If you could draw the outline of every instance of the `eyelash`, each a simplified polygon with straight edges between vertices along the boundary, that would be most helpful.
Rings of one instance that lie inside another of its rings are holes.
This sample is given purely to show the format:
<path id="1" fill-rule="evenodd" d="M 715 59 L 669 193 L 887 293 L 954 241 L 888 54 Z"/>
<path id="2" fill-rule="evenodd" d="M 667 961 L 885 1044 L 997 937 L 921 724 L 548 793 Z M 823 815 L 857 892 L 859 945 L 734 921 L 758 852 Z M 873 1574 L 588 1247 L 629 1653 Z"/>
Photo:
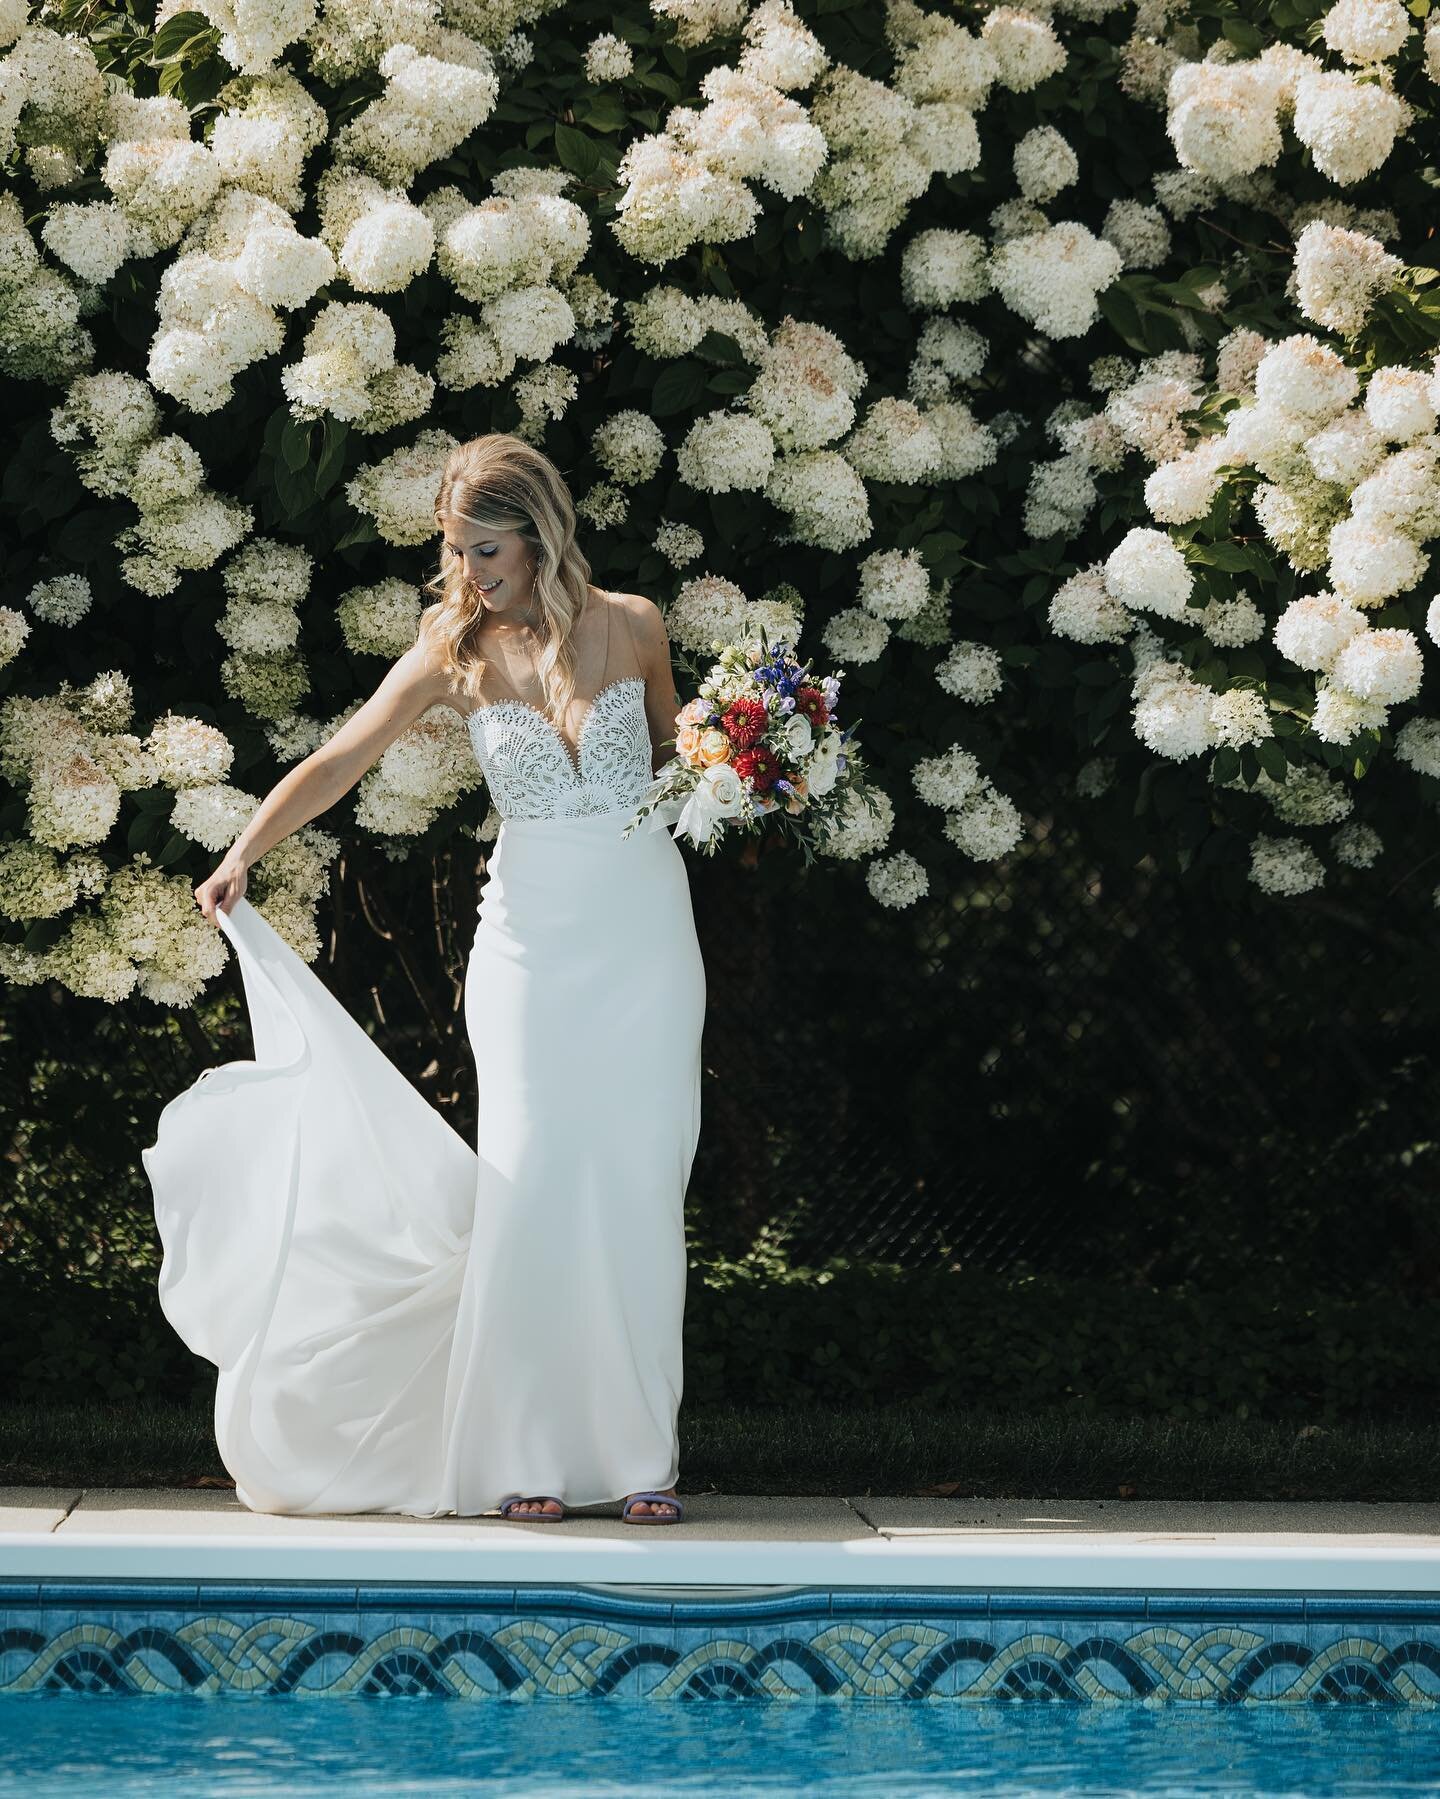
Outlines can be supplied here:
<path id="1" fill-rule="evenodd" d="M 480 552 L 483 556 L 492 557 L 496 552 L 495 548 L 485 549 L 481 548 Z M 452 554 L 459 555 L 463 553 L 460 549 L 447 543 L 445 547 L 450 550 Z"/>

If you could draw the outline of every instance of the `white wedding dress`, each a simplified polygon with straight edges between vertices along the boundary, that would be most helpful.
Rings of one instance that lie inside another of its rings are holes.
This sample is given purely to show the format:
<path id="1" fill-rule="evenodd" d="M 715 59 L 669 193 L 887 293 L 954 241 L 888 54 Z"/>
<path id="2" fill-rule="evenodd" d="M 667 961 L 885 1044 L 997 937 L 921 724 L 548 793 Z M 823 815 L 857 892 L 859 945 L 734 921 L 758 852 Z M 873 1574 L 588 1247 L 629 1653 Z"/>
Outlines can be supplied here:
<path id="1" fill-rule="evenodd" d="M 611 672 L 608 620 L 605 665 L 577 738 L 578 756 L 542 712 L 520 698 L 491 701 L 468 715 L 467 729 L 502 821 L 488 865 L 464 987 L 464 1012 L 478 1076 L 478 1140 L 473 1150 L 414 1088 L 247 899 L 218 915 L 241 966 L 255 1056 L 208 1070 L 162 1110 L 155 1144 L 142 1152 L 164 1252 L 158 1292 L 167 1318 L 190 1348 L 217 1365 L 215 1437 L 242 1504 L 260 1512 L 481 1514 L 517 1492 L 586 1506 L 676 1484 L 686 1262 L 683 1204 L 700 1128 L 700 1042 L 707 990 L 682 854 L 657 812 L 626 839 L 620 833 L 652 779 L 643 676 Z"/>

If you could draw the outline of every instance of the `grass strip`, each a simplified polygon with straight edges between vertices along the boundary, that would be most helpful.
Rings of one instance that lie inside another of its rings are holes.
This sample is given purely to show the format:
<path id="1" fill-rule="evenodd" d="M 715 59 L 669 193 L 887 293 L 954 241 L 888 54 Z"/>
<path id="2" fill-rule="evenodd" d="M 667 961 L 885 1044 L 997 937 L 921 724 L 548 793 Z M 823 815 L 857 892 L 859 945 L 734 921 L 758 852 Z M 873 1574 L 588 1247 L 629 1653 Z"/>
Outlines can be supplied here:
<path id="1" fill-rule="evenodd" d="M 1423 1501 L 1440 1499 L 1440 1427 L 1428 1420 L 1367 1422 L 1323 1427 L 1274 1421 L 1119 1418 L 1061 1412 L 1016 1414 L 902 1406 L 865 1409 L 710 1407 L 681 1410 L 681 1492 L 814 1496 L 933 1494 L 985 1498 Z M 97 1403 L 66 1405 L 0 1404 L 0 1485 L 75 1488 L 229 1485 L 214 1445 L 209 1404 Z"/>

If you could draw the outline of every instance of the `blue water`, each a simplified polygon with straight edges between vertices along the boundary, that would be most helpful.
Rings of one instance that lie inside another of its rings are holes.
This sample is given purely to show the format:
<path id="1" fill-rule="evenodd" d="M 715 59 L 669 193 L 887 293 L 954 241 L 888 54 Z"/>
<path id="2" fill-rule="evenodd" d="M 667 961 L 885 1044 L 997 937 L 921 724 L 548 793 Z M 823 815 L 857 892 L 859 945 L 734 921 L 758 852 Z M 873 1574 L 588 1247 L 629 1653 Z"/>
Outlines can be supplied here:
<path id="1" fill-rule="evenodd" d="M 665 1795 L 884 1796 L 973 1795 L 974 1799 L 1189 1798 L 1196 1796 L 1332 1799 L 1440 1793 L 1440 1713 L 1365 1707 L 1283 1709 L 999 1704 L 981 1708 L 947 1702 L 559 1701 L 448 1702 L 434 1699 L 227 1698 L 40 1695 L 0 1700 L 0 1794 L 39 1799 L 132 1799 L 139 1794 L 269 1799 L 390 1795 L 525 1795 L 530 1799 Z"/>

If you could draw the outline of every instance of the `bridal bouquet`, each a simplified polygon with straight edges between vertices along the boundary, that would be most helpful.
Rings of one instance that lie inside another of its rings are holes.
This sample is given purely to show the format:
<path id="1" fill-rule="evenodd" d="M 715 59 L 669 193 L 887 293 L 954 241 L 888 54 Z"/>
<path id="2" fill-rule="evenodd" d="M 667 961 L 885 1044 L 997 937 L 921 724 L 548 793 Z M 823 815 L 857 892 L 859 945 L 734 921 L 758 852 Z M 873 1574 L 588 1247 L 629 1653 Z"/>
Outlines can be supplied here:
<path id="1" fill-rule="evenodd" d="M 718 638 L 710 646 L 717 659 L 699 686 L 699 694 L 677 714 L 676 752 L 646 792 L 623 834 L 627 836 L 649 816 L 652 828 L 674 825 L 673 836 L 686 835 L 705 854 L 716 852 L 727 829 L 756 832 L 769 817 L 798 841 L 808 866 L 827 820 L 846 810 L 853 796 L 874 810 L 852 724 L 842 730 L 836 721 L 841 676 L 815 676 L 784 641 L 769 646 L 762 626 L 757 638 L 727 644 Z M 693 676 L 701 671 L 686 662 Z"/>

